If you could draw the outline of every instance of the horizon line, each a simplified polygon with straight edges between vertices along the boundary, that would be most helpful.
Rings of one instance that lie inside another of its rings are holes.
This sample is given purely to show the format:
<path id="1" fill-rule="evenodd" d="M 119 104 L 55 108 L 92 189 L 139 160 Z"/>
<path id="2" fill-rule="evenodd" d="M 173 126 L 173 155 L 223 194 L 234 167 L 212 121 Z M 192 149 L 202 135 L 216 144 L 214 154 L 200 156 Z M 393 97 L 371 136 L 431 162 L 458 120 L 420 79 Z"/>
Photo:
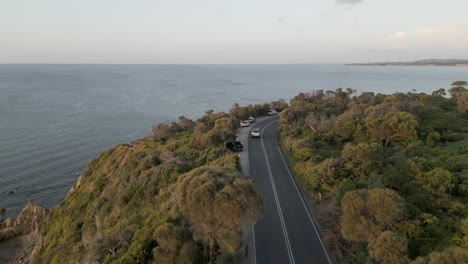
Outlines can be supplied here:
<path id="1" fill-rule="evenodd" d="M 35 63 L 37 62 L 29 63 L 1 63 L 0 61 L 0 65 L 299 65 L 334 64 L 348 64 L 347 62 L 327 63 L 323 62 L 311 63 L 72 63 L 74 62 L 68 63 L 41 63 L 43 62 Z"/>

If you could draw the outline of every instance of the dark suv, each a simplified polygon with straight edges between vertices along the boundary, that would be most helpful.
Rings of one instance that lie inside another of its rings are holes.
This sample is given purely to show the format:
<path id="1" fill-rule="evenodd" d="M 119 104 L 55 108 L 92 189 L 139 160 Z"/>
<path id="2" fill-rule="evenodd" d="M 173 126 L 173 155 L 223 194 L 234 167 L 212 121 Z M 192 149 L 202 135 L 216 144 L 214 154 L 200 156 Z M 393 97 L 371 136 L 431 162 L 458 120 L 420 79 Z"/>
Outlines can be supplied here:
<path id="1" fill-rule="evenodd" d="M 243 145 L 239 140 L 235 140 L 237 141 L 227 142 L 225 144 L 226 148 L 227 148 L 235 152 L 242 151 L 243 151 L 244 146 Z"/>

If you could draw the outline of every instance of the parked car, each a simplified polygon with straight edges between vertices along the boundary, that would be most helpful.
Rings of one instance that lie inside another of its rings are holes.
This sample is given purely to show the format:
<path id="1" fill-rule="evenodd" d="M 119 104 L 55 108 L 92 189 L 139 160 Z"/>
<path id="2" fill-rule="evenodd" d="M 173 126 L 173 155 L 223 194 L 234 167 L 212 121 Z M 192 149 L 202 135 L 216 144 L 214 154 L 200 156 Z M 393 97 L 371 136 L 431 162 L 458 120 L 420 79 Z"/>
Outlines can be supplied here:
<path id="1" fill-rule="evenodd" d="M 241 143 L 239 139 L 234 140 L 236 141 L 229 142 L 225 142 L 225 147 L 229 149 L 234 152 L 243 151 L 243 147 L 244 147 L 242 143 Z"/>
<path id="2" fill-rule="evenodd" d="M 279 113 L 275 110 L 269 110 L 267 113 L 267 115 L 272 116 L 276 115 Z"/>
<path id="3" fill-rule="evenodd" d="M 251 137 L 254 138 L 260 138 L 260 129 L 258 128 L 254 128 L 251 133 Z"/>
<path id="4" fill-rule="evenodd" d="M 247 120 L 243 120 L 240 122 L 240 126 L 243 127 L 249 127 L 250 126 L 250 122 Z"/>
<path id="5" fill-rule="evenodd" d="M 250 116 L 248 120 L 250 123 L 255 123 L 255 118 L 252 116 Z"/>

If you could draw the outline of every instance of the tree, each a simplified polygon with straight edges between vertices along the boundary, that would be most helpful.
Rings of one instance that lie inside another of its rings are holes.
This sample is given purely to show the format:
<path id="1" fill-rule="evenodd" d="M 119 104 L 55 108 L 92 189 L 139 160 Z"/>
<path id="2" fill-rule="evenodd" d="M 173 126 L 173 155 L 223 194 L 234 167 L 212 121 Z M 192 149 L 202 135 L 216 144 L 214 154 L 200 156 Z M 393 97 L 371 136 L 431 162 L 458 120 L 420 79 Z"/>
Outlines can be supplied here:
<path id="1" fill-rule="evenodd" d="M 176 207 L 188 221 L 193 228 L 194 239 L 208 244 L 209 250 L 210 262 L 213 263 L 216 257 L 218 248 L 230 254 L 234 254 L 238 248 L 240 241 L 240 234 L 243 220 L 247 220 L 252 223 L 259 219 L 262 209 L 262 203 L 259 195 L 256 191 L 252 181 L 244 177 L 237 170 L 225 168 L 204 166 L 180 176 L 176 184 L 175 195 L 177 205 Z"/>
<path id="2" fill-rule="evenodd" d="M 451 86 L 467 86 L 468 84 L 466 81 L 456 81 L 452 83 Z"/>
<path id="3" fill-rule="evenodd" d="M 432 93 L 433 96 L 439 95 L 440 96 L 445 96 L 446 94 L 446 92 L 444 88 L 441 88 L 433 92 Z"/>
<path id="4" fill-rule="evenodd" d="M 288 105 L 285 101 L 284 99 L 278 99 L 280 100 L 270 102 L 270 109 L 273 109 L 279 112 L 280 112 L 288 107 Z"/>
<path id="5" fill-rule="evenodd" d="M 153 249 L 153 256 L 157 263 L 187 263 L 187 264 L 196 262 L 195 261 L 197 250 L 196 246 L 192 239 L 191 235 L 187 228 L 181 227 L 176 226 L 170 223 L 165 223 L 157 228 L 154 232 L 154 236 L 158 244 L 158 246 Z"/>
<path id="6" fill-rule="evenodd" d="M 440 141 L 441 136 L 440 135 L 437 131 L 431 131 L 426 137 L 426 144 L 430 146 L 433 146 Z"/>
<path id="7" fill-rule="evenodd" d="M 451 93 L 451 98 L 457 100 L 461 95 L 467 91 L 467 89 L 461 86 L 457 86 L 449 89 L 450 95 Z"/>
<path id="8" fill-rule="evenodd" d="M 296 96 L 290 100 L 290 108 L 293 113 L 294 113 L 295 119 L 296 120 L 299 118 L 303 119 L 306 116 L 311 112 L 310 105 L 308 101 L 307 95 L 303 93 L 301 93 Z"/>
<path id="9" fill-rule="evenodd" d="M 456 81 L 451 84 L 452 87 L 449 90 L 450 94 L 452 98 L 457 99 L 465 92 L 468 90 L 464 87 L 468 85 L 468 83 L 465 81 Z"/>
<path id="10" fill-rule="evenodd" d="M 235 120 L 230 118 L 224 117 L 225 118 L 220 118 L 216 120 L 213 128 L 211 132 L 211 140 L 216 143 L 222 143 L 223 141 L 230 140 L 234 140 L 235 122 Z"/>
<path id="11" fill-rule="evenodd" d="M 230 109 L 230 114 L 236 118 L 239 119 L 246 119 L 248 116 L 248 112 L 246 107 L 242 107 L 237 103 L 235 103 Z"/>
<path id="12" fill-rule="evenodd" d="M 368 242 L 376 238 L 381 232 L 394 229 L 399 221 L 403 220 L 405 216 L 405 204 L 404 199 L 399 196 L 395 191 L 387 189 L 378 189 L 364 190 L 360 190 L 350 191 L 345 194 L 341 202 L 342 216 L 341 232 L 344 238 L 350 240 L 355 241 Z"/>
<path id="13" fill-rule="evenodd" d="M 458 109 L 460 112 L 464 112 L 468 110 L 468 91 L 465 91 L 458 97 L 457 102 Z"/>
<path id="14" fill-rule="evenodd" d="M 179 124 L 183 129 L 190 130 L 194 128 L 195 126 L 195 122 L 192 120 L 184 116 L 180 116 L 178 117 L 179 121 Z"/>
<path id="15" fill-rule="evenodd" d="M 318 189 L 329 192 L 334 190 L 339 179 L 340 160 L 333 158 L 328 158 L 314 166 L 308 176 L 308 179 L 313 186 Z"/>
<path id="16" fill-rule="evenodd" d="M 345 178 L 339 183 L 335 192 L 336 199 L 337 205 L 341 205 L 341 203 L 342 199 L 347 192 L 352 191 L 358 189 L 358 185 L 353 181 L 347 178 Z"/>
<path id="17" fill-rule="evenodd" d="M 389 231 L 384 231 L 374 240 L 371 241 L 368 246 L 369 252 L 370 257 L 378 263 L 385 264 L 405 264 L 409 262 L 407 255 L 407 242 L 405 238 L 396 233 Z"/>
<path id="18" fill-rule="evenodd" d="M 361 143 L 354 145 L 347 143 L 343 148 L 341 155 L 345 163 L 344 164 L 345 168 L 349 169 L 354 179 L 366 180 L 370 175 L 375 174 L 379 174 L 383 165 L 382 166 L 382 161 L 384 156 L 383 149 L 381 145 L 374 143 L 369 144 L 365 143 Z"/>
<path id="19" fill-rule="evenodd" d="M 343 112 L 348 104 L 349 103 L 351 94 L 355 92 L 356 91 L 350 88 L 349 88 L 345 90 L 344 92 L 342 88 L 339 88 L 334 91 L 336 92 L 330 93 L 333 95 L 329 98 L 328 99 L 327 104 L 337 109 L 339 110 L 337 111 Z M 328 93 L 330 91 L 327 91 L 327 95 Z"/>
<path id="20" fill-rule="evenodd" d="M 416 181 L 421 185 L 423 189 L 437 197 L 442 197 L 446 195 L 450 191 L 451 191 L 454 186 L 453 181 L 453 175 L 448 171 L 444 169 L 440 168 L 436 168 L 426 173 L 422 173 L 416 176 Z"/>
<path id="21" fill-rule="evenodd" d="M 171 123 L 161 123 L 156 126 L 152 126 L 152 136 L 155 141 L 164 141 L 170 137 L 172 135 L 183 130 L 182 129 L 177 123 L 173 122 Z"/>
<path id="22" fill-rule="evenodd" d="M 458 183 L 457 190 L 459 195 L 463 196 L 468 197 L 468 170 L 466 169 L 465 169 L 459 174 L 458 178 L 459 182 Z"/>
<path id="23" fill-rule="evenodd" d="M 450 196 L 449 193 L 454 187 L 454 182 L 453 175 L 448 171 L 444 169 L 440 168 L 436 168 L 428 172 L 419 173 L 415 175 L 415 183 L 421 187 L 423 191 L 430 195 L 423 200 L 426 205 L 434 209 L 443 208 L 447 208 L 449 205 Z M 427 199 L 430 197 L 430 200 Z"/>
<path id="24" fill-rule="evenodd" d="M 317 115 L 312 112 L 310 113 L 309 113 L 305 119 L 305 123 L 308 127 L 314 131 L 320 130 L 324 127 L 324 123 L 322 119 Z"/>
<path id="25" fill-rule="evenodd" d="M 342 114 L 337 117 L 334 122 L 332 127 L 331 127 L 334 133 L 340 141 L 344 142 L 351 141 L 358 125 L 362 120 L 364 114 L 364 110 L 362 105 L 356 104 L 355 102 L 351 102 L 348 106 L 348 110 Z"/>
<path id="26" fill-rule="evenodd" d="M 468 247 L 468 218 L 466 218 L 462 220 L 461 227 L 463 236 L 462 239 L 462 244 L 464 247 Z"/>
<path id="27" fill-rule="evenodd" d="M 379 143 L 386 147 L 390 144 L 406 144 L 417 139 L 417 130 L 418 124 L 412 115 L 406 112 L 389 112 L 375 113 L 376 109 L 372 109 L 375 107 L 369 107 L 366 111 L 367 116 L 364 120 L 364 128 L 368 138 L 372 142 Z"/>
<path id="28" fill-rule="evenodd" d="M 468 249 L 463 248 L 459 247 L 450 248 L 440 252 L 433 252 L 427 256 L 416 259 L 412 264 L 464 264 L 468 263 Z"/>

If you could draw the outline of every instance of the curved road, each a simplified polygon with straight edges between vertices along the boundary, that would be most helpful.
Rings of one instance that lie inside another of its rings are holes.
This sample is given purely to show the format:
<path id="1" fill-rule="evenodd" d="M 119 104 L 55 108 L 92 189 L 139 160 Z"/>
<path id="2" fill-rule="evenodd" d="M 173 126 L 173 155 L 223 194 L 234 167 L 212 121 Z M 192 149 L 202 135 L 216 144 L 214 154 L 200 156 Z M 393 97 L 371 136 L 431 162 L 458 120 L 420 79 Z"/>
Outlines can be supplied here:
<path id="1" fill-rule="evenodd" d="M 251 127 L 259 127 L 262 133 L 259 139 L 249 137 L 247 142 L 249 173 L 254 180 L 264 202 L 264 217 L 253 226 L 253 247 L 254 253 L 253 262 L 257 264 L 295 264 L 306 263 L 329 264 L 330 260 L 324 248 L 310 213 L 288 168 L 279 147 L 277 135 L 278 123 L 278 116 L 272 118 L 268 118 L 256 123 Z"/>

